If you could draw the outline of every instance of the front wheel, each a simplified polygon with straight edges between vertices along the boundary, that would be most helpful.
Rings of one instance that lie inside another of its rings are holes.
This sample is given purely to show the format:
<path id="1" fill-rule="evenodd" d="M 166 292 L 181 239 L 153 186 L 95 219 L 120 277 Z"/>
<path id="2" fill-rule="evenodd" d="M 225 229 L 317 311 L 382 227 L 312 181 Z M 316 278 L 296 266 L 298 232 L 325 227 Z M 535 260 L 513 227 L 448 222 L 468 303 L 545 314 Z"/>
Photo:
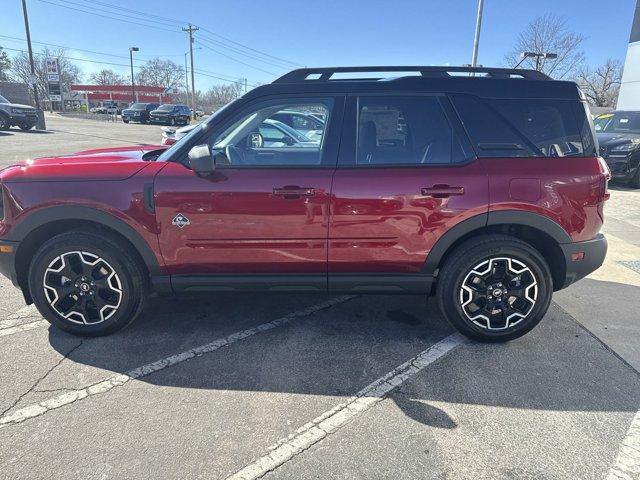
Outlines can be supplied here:
<path id="1" fill-rule="evenodd" d="M 473 238 L 463 244 L 451 254 L 440 271 L 438 283 L 438 300 L 442 313 L 456 329 L 469 338 L 485 342 L 502 342 L 517 338 L 527 333 L 541 321 L 550 304 L 553 288 L 549 267 L 539 252 L 527 243 L 506 235 L 488 235 Z"/>
<path id="2" fill-rule="evenodd" d="M 0 114 L 0 131 L 5 130 L 9 130 L 9 129 L 11 125 L 9 118 L 5 115 L 4 114 Z"/>
<path id="3" fill-rule="evenodd" d="M 640 189 L 640 164 L 636 167 L 636 172 L 632 178 L 631 182 L 630 180 L 630 185 L 631 187 L 636 189 Z"/>
<path id="4" fill-rule="evenodd" d="M 24 123 L 19 125 L 19 128 L 24 131 L 27 131 L 31 129 L 36 125 L 34 124 Z"/>
<path id="5" fill-rule="evenodd" d="M 29 288 L 35 304 L 39 311 L 49 322 L 70 333 L 81 336 L 99 336 L 112 333 L 128 325 L 141 313 L 147 290 L 147 277 L 143 266 L 128 246 L 115 237 L 85 232 L 76 231 L 60 234 L 50 239 L 34 255 L 29 271 Z"/>

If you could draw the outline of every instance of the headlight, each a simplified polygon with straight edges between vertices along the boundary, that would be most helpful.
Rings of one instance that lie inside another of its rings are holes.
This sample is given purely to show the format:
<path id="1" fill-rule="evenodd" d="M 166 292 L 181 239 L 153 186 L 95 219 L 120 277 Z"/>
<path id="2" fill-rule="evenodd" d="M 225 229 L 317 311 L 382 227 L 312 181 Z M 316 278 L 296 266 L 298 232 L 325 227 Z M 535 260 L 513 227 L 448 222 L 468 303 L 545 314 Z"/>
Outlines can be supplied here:
<path id="1" fill-rule="evenodd" d="M 13 108 L 12 106 L 11 111 L 12 113 L 16 113 L 18 114 L 23 113 L 23 109 L 19 108 Z"/>
<path id="2" fill-rule="evenodd" d="M 627 153 L 637 148 L 638 148 L 639 144 L 636 142 L 630 142 L 625 144 L 614 147 L 610 150 L 613 154 L 614 152 L 618 153 Z"/>

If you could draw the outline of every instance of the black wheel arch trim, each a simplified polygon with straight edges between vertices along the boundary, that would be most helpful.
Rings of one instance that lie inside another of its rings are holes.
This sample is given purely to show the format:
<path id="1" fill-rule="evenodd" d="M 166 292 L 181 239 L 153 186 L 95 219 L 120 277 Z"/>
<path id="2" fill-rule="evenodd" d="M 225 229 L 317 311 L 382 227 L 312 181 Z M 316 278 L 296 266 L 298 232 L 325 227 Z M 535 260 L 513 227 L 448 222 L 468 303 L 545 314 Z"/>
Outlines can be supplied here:
<path id="1" fill-rule="evenodd" d="M 155 254 L 149 245 L 137 231 L 123 220 L 107 212 L 90 207 L 78 206 L 55 206 L 33 212 L 12 228 L 10 234 L 5 240 L 20 242 L 36 229 L 49 223 L 64 220 L 84 220 L 103 225 L 115 231 L 124 237 L 133 245 L 144 261 L 151 275 L 160 274 L 163 270 Z"/>
<path id="2" fill-rule="evenodd" d="M 542 231 L 554 239 L 559 244 L 570 244 L 572 240 L 568 233 L 557 223 L 551 219 L 540 214 L 518 210 L 501 210 L 476 215 L 460 222 L 443 234 L 429 252 L 422 270 L 424 274 L 434 275 L 441 261 L 452 245 L 461 238 L 475 231 L 489 226 L 508 225 L 519 225 L 531 227 Z"/>

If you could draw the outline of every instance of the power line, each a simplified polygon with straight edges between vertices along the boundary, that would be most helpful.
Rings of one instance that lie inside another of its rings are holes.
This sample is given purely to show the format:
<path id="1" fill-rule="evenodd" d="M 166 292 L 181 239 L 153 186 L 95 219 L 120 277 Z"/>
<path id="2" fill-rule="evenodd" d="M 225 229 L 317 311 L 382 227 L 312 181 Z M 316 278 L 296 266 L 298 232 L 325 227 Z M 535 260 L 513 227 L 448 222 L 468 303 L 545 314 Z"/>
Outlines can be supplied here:
<path id="1" fill-rule="evenodd" d="M 218 41 L 208 36 L 199 35 L 199 38 L 225 48 L 234 52 L 242 56 L 253 59 L 280 69 L 289 70 L 291 69 L 291 66 L 285 65 L 271 61 L 249 53 L 244 52 L 241 50 Z"/>
<path id="2" fill-rule="evenodd" d="M 38 1 L 56 6 L 100 17 L 119 21 L 136 25 L 174 33 L 180 33 L 179 31 L 141 23 L 133 21 L 106 15 L 69 6 L 70 5 L 61 4 L 48 0 L 38 0 Z"/>
<path id="3" fill-rule="evenodd" d="M 122 55 L 113 54 L 109 53 L 90 50 L 74 47 L 56 44 L 45 42 L 36 41 L 32 41 L 32 43 L 51 47 L 60 48 L 95 54 L 95 55 L 106 56 L 117 58 L 128 59 L 129 57 Z M 20 43 L 26 41 L 26 39 L 18 37 L 13 37 L 4 35 L 0 35 L 0 37 L 11 41 L 20 42 Z M 152 58 L 166 56 L 166 57 L 173 56 L 182 56 L 182 54 L 169 54 L 151 55 L 143 55 L 141 56 Z"/>
<path id="4" fill-rule="evenodd" d="M 249 67 L 274 76 L 278 75 L 274 73 L 261 68 L 242 61 L 237 59 L 211 47 L 201 41 L 196 41 L 197 44 L 224 57 L 231 59 L 231 60 Z"/>
<path id="5" fill-rule="evenodd" d="M 205 70 L 195 70 L 195 74 L 217 79 L 229 83 L 235 83 L 240 80 L 231 76 Z M 88 63 L 102 64 L 104 65 L 125 67 L 129 68 L 130 64 L 124 64 L 91 60 L 71 57 L 64 55 L 65 59 Z M 13 51 L 21 53 L 27 53 L 27 51 L 25 50 L 8 47 L 3 47 L 4 50 Z M 45 58 L 46 54 L 34 52 L 32 55 Z M 134 65 L 135 69 L 143 68 L 143 66 Z M 251 86 L 259 86 L 252 82 Z M 225 76 L 228 78 L 223 78 Z"/>
<path id="6" fill-rule="evenodd" d="M 225 41 L 250 51 L 283 63 L 289 65 L 297 67 L 301 67 L 301 64 L 265 52 L 251 47 L 245 44 L 241 43 L 219 34 L 201 25 L 197 25 L 201 30 L 215 37 L 225 40 Z M 185 20 L 181 20 L 161 16 L 113 5 L 108 3 L 96 0 L 79 0 L 92 5 L 97 4 L 120 11 L 124 11 L 136 14 L 143 17 L 142 20 L 145 20 L 149 17 L 158 19 L 166 24 L 176 25 L 175 21 L 183 24 L 190 23 Z M 234 48 L 217 41 L 215 42 L 228 48 Z M 116 12 L 110 12 L 113 14 L 121 15 Z M 69 0 L 58 0 L 61 1 L 71 1 Z"/>

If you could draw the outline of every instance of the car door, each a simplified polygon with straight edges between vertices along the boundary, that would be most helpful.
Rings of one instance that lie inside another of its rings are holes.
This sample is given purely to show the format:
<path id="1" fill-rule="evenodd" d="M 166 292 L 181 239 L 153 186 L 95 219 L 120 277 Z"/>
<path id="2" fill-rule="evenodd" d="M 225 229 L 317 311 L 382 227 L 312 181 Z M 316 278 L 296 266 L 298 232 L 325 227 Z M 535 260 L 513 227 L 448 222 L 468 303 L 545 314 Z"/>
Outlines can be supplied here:
<path id="1" fill-rule="evenodd" d="M 338 140 L 344 103 L 344 98 L 284 98 L 280 97 L 255 102 L 213 124 L 207 124 L 198 142 L 208 144 L 216 155 L 216 168 L 213 174 L 205 177 L 195 175 L 186 162 L 170 162 L 157 177 L 155 184 L 156 213 L 160 229 L 160 247 L 174 284 L 191 283 L 195 274 L 202 288 L 231 280 L 220 280 L 219 276 L 254 276 L 254 286 L 263 281 L 271 288 L 290 287 L 326 288 L 328 215 L 332 176 L 336 164 Z M 285 108 L 309 109 L 313 107 L 325 110 L 330 119 L 324 141 L 313 148 L 302 149 L 284 144 L 264 148 L 259 126 L 272 115 Z"/>
<path id="2" fill-rule="evenodd" d="M 333 181 L 329 238 L 329 289 L 355 289 L 377 285 L 385 289 L 397 288 L 421 291 L 428 286 L 429 279 L 423 278 L 423 270 L 428 253 L 443 233 L 459 222 L 487 211 L 488 199 L 487 177 L 480 163 L 476 161 L 449 101 L 444 95 L 377 95 L 348 98 L 338 165 Z"/>

